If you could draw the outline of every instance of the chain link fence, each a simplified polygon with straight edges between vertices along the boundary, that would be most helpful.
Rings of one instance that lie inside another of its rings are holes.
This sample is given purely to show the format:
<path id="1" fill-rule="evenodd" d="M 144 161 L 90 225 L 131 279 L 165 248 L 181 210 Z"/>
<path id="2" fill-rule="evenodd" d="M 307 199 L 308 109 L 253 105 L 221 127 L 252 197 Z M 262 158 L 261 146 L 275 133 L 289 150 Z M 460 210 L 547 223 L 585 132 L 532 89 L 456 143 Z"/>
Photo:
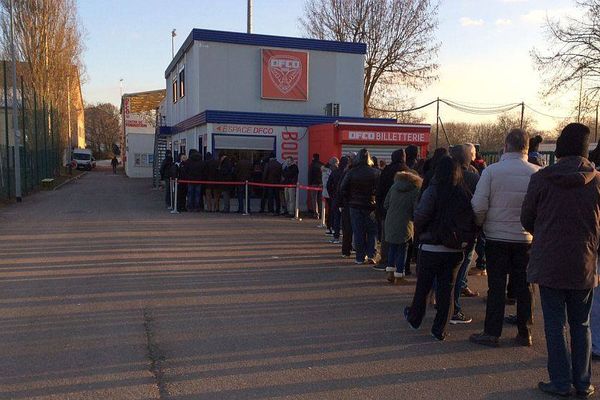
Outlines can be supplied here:
<path id="1" fill-rule="evenodd" d="M 15 196 L 15 158 L 13 128 L 13 113 L 17 113 L 18 121 L 18 129 L 21 134 L 19 163 L 21 170 L 21 186 L 23 195 L 30 193 L 40 186 L 43 179 L 56 177 L 60 174 L 61 164 L 61 144 L 58 119 L 56 111 L 39 96 L 35 92 L 27 83 L 27 79 L 20 74 L 17 79 L 17 108 L 13 110 L 12 71 L 12 64 L 3 60 L 0 69 L 0 84 L 2 89 L 0 103 L 0 200 L 12 200 Z"/>

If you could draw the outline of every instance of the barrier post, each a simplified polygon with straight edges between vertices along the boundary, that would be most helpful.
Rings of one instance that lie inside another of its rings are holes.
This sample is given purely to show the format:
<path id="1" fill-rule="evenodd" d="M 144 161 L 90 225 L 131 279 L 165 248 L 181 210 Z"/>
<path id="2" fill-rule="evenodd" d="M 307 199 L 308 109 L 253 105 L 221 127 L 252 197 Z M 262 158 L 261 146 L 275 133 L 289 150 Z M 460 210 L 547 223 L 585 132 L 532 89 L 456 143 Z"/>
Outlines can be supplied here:
<path id="1" fill-rule="evenodd" d="M 249 189 L 248 180 L 246 180 L 245 183 L 245 188 L 244 207 L 244 214 L 242 215 L 249 215 L 248 209 L 249 203 Z"/>
<path id="2" fill-rule="evenodd" d="M 178 198 L 178 180 L 179 179 L 175 178 L 174 187 L 174 201 L 173 208 L 171 212 L 172 214 L 176 214 L 179 213 L 177 208 Z"/>
<path id="3" fill-rule="evenodd" d="M 294 217 L 296 220 L 300 220 L 299 215 L 299 184 L 297 181 L 295 189 L 295 204 Z"/>
<path id="4" fill-rule="evenodd" d="M 325 228 L 326 226 L 326 198 L 322 196 L 321 213 L 321 224 L 317 227 L 321 228 Z"/>
<path id="5" fill-rule="evenodd" d="M 170 192 L 170 204 L 169 209 L 172 210 L 173 208 L 174 198 L 173 187 L 174 185 L 173 178 L 169 178 L 169 189 L 168 189 Z"/>

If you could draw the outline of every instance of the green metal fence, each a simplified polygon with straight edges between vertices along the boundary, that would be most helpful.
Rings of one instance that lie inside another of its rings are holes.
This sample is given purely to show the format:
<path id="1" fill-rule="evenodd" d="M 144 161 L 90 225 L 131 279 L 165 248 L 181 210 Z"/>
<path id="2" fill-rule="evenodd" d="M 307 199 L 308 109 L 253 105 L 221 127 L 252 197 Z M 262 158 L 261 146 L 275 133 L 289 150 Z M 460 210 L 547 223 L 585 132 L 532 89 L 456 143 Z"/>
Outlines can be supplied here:
<path id="1" fill-rule="evenodd" d="M 9 200 L 15 198 L 15 157 L 12 120 L 12 113 L 16 112 L 18 116 L 18 128 L 21 133 L 20 160 L 22 194 L 26 195 L 39 187 L 42 179 L 55 177 L 60 174 L 61 158 L 61 144 L 57 114 L 53 108 L 37 95 L 22 76 L 18 76 L 17 109 L 13 111 L 12 102 L 11 64 L 3 61 L 0 70 L 0 82 L 2 90 L 0 101 L 0 113 L 2 117 L 0 121 L 0 200 Z"/>
<path id="2" fill-rule="evenodd" d="M 497 152 L 482 152 L 481 154 L 487 165 L 497 162 L 500 158 L 500 154 Z M 554 152 L 549 151 L 545 152 L 539 152 L 541 156 L 544 161 L 546 166 L 555 164 L 556 160 Z"/>

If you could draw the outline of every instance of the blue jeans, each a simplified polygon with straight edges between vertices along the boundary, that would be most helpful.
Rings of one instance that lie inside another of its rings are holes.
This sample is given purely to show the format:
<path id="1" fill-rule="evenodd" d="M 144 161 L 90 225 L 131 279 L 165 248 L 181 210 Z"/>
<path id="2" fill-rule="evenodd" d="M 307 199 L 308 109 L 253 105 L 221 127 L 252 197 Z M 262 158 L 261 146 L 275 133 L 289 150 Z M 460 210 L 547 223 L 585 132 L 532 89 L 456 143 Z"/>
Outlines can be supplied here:
<path id="1" fill-rule="evenodd" d="M 454 314 L 461 312 L 460 295 L 463 289 L 467 287 L 467 271 L 472 259 L 474 253 L 474 249 L 475 245 L 473 244 L 466 248 L 464 252 L 464 258 L 461 266 L 458 271 L 455 284 L 454 291 Z"/>
<path id="2" fill-rule="evenodd" d="M 199 209 L 200 205 L 200 201 L 202 194 L 202 189 L 200 184 L 188 184 L 187 202 L 187 206 L 188 210 L 195 210 Z"/>
<path id="3" fill-rule="evenodd" d="M 337 205 L 337 201 L 333 201 L 332 204 L 331 211 L 330 211 L 332 218 L 332 222 L 333 236 L 335 239 L 339 239 L 340 237 L 341 221 L 341 212 L 338 206 Z"/>
<path id="4" fill-rule="evenodd" d="M 395 267 L 395 272 L 398 274 L 404 274 L 406 261 L 407 261 L 407 251 L 408 243 L 388 243 L 389 250 L 387 259 L 388 263 L 388 267 L 385 270 L 389 272 L 393 272 Z"/>
<path id="5" fill-rule="evenodd" d="M 245 192 L 245 185 L 243 186 L 238 186 L 236 187 L 236 191 L 238 203 L 238 207 L 237 212 L 245 212 L 244 206 Z M 251 212 L 250 207 L 250 198 L 248 198 L 248 205 L 247 212 L 249 213 Z"/>
<path id="6" fill-rule="evenodd" d="M 570 390 L 572 384 L 576 390 L 584 391 L 589 388 L 591 381 L 591 347 L 590 314 L 593 296 L 593 289 L 581 290 L 573 290 L 557 289 L 540 286 L 541 303 L 544 317 L 544 326 L 547 344 L 548 360 L 547 366 L 550 380 L 558 390 L 565 391 Z M 571 339 L 570 354 L 565 333 L 566 322 L 568 321 Z"/>
<path id="7" fill-rule="evenodd" d="M 482 231 L 480 232 L 477 238 L 477 240 L 475 246 L 475 251 L 477 255 L 476 267 L 481 269 L 484 270 L 486 269 L 486 264 L 485 245 L 486 241 L 485 236 Z"/>
<path id="8" fill-rule="evenodd" d="M 591 313 L 591 321 L 592 343 L 592 353 L 600 355 L 600 289 L 594 291 L 593 302 Z"/>
<path id="9" fill-rule="evenodd" d="M 375 258 L 376 254 L 375 243 L 377 232 L 377 224 L 374 211 L 372 210 L 354 208 L 350 207 L 350 215 L 357 261 L 364 261 L 366 257 Z"/>

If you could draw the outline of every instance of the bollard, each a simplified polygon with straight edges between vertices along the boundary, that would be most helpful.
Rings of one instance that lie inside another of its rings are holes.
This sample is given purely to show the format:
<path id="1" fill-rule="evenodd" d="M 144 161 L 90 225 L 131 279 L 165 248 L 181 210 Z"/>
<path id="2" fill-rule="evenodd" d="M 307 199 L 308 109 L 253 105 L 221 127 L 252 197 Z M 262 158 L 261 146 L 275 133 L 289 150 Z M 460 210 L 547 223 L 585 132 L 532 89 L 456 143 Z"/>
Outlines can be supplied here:
<path id="1" fill-rule="evenodd" d="M 175 214 L 179 213 L 177 209 L 178 197 L 178 179 L 176 178 L 174 182 L 174 200 L 173 209 L 170 213 Z"/>
<path id="2" fill-rule="evenodd" d="M 299 184 L 297 181 L 295 189 L 295 206 L 294 217 L 296 220 L 300 220 L 299 215 Z"/>
<path id="3" fill-rule="evenodd" d="M 249 203 L 249 189 L 248 180 L 246 180 L 245 183 L 245 190 L 244 209 L 244 214 L 242 215 L 249 215 L 248 209 Z"/>

